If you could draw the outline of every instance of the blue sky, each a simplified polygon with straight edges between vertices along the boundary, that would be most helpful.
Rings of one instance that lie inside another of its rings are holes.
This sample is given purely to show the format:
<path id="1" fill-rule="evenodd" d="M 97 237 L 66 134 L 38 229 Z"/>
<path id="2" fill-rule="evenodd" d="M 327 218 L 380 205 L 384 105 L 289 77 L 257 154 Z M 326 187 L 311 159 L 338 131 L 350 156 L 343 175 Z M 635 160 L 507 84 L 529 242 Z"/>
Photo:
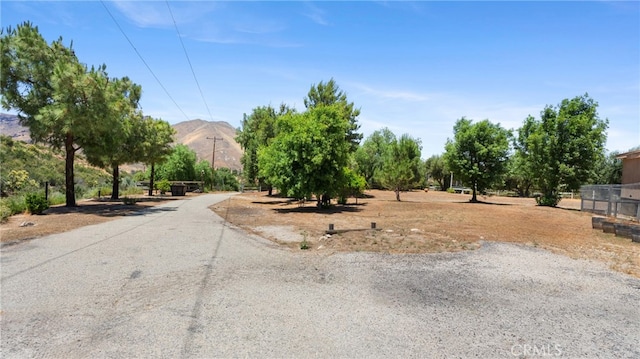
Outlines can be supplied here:
<path id="1" fill-rule="evenodd" d="M 236 128 L 253 107 L 285 103 L 304 111 L 303 100 L 311 85 L 334 78 L 360 110 L 359 123 L 365 136 L 386 126 L 398 135 L 406 133 L 422 140 L 423 158 L 442 153 L 456 120 L 463 116 L 476 120 L 488 119 L 508 129 L 518 128 L 529 114 L 537 117 L 545 105 L 555 105 L 566 99 L 587 93 L 599 103 L 599 116 L 609 120 L 607 149 L 623 151 L 640 144 L 640 3 L 603 1 L 581 2 L 410 2 L 388 1 L 263 2 L 117 1 L 1 1 L 1 27 L 14 26 L 26 20 L 33 22 L 49 42 L 61 36 L 68 45 L 71 41 L 80 61 L 90 65 L 106 64 L 110 77 L 127 76 L 143 87 L 142 107 L 145 114 L 175 123 L 195 118 L 227 122 Z M 178 105 L 169 98 L 121 32 L 116 21 Z M 181 37 L 207 104 L 200 94 L 181 43 Z"/>

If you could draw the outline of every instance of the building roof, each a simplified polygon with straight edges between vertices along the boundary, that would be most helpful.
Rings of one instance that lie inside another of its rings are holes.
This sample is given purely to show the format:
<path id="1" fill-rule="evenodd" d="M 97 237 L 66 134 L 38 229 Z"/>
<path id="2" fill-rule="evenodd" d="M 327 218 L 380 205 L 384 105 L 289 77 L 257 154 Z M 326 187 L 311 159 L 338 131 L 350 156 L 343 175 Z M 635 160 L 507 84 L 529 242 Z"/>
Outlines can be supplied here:
<path id="1" fill-rule="evenodd" d="M 622 153 L 616 156 L 616 158 L 621 159 L 636 159 L 640 158 L 640 150 L 633 150 L 635 151 L 625 152 L 627 153 Z"/>

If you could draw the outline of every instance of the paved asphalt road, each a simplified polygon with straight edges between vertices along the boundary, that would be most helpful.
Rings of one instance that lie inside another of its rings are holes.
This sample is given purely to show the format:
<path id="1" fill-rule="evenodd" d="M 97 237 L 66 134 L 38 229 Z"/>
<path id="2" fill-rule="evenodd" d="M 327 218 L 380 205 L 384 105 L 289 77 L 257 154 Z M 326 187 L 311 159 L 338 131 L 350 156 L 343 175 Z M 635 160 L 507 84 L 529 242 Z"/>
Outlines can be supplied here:
<path id="1" fill-rule="evenodd" d="M 393 255 L 358 253 L 326 255 L 288 251 L 229 226 L 206 207 L 228 197 L 217 194 L 172 201 L 142 214 L 2 248 L 1 258 L 1 325 L 0 358 L 52 357 L 67 358 L 339 357 L 346 358 L 394 357 L 565 357 L 640 358 L 640 280 L 611 271 L 596 263 L 573 260 L 533 248 L 487 242 L 478 250 L 453 254 L 417 255 Z"/>

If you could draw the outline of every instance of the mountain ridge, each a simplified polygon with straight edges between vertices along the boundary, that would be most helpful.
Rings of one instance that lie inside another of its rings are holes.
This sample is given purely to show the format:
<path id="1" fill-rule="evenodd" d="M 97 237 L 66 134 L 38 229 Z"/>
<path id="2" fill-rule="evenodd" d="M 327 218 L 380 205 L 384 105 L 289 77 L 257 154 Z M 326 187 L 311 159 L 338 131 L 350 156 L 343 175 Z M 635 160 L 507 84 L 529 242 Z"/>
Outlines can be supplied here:
<path id="1" fill-rule="evenodd" d="M 211 163 L 214 142 L 212 138 L 223 139 L 215 141 L 215 168 L 227 167 L 231 169 L 240 171 L 242 167 L 240 160 L 243 152 L 239 144 L 235 141 L 236 129 L 228 123 L 224 121 L 207 121 L 199 119 L 185 121 L 171 125 L 176 131 L 175 141 L 174 144 L 183 144 L 187 146 L 195 152 L 198 161 L 205 160 Z M 16 115 L 0 113 L 0 134 L 6 135 L 20 141 L 30 143 L 31 141 L 28 127 L 21 126 Z M 121 166 L 124 171 L 141 170 L 144 166 L 137 164 Z"/>

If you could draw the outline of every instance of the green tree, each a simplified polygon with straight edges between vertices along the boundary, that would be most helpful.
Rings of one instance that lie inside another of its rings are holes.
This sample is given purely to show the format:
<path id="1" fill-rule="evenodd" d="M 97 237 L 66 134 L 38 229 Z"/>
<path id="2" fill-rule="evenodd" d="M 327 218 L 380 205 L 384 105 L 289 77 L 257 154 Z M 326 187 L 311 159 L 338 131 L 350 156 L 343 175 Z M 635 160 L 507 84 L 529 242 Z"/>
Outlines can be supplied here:
<path id="1" fill-rule="evenodd" d="M 382 188 L 382 184 L 378 180 L 378 174 L 382 168 L 384 160 L 384 155 L 391 143 L 396 140 L 395 135 L 386 127 L 381 130 L 376 130 L 359 146 L 354 155 L 356 171 L 364 177 L 369 188 Z"/>
<path id="2" fill-rule="evenodd" d="M 218 187 L 222 191 L 239 191 L 239 183 L 236 176 L 229 168 L 223 167 L 216 169 L 214 176 L 214 185 Z"/>
<path id="3" fill-rule="evenodd" d="M 540 120 L 536 120 L 531 117 L 524 121 L 526 126 L 530 122 L 531 129 L 526 139 L 526 144 L 529 151 L 528 164 L 535 175 L 533 184 L 542 192 L 542 196 L 538 199 L 538 204 L 548 206 L 556 206 L 561 198 L 559 193 L 562 188 L 569 190 L 578 190 L 593 174 L 595 166 L 604 150 L 608 120 L 601 120 L 598 115 L 596 102 L 586 94 L 572 99 L 565 99 L 556 107 L 548 106 L 542 111 Z"/>
<path id="4" fill-rule="evenodd" d="M 471 202 L 477 202 L 477 191 L 481 192 L 499 182 L 506 171 L 506 165 L 509 148 L 509 132 L 497 124 L 493 124 L 488 119 L 475 123 L 463 117 L 457 121 L 454 127 L 454 139 L 448 139 L 445 147 L 446 151 L 444 157 L 446 164 L 464 183 L 472 188 L 472 195 Z"/>
<path id="5" fill-rule="evenodd" d="M 347 199 L 350 197 L 356 197 L 356 204 L 357 202 L 357 198 L 363 194 L 366 187 L 366 182 L 363 176 L 360 175 L 348 167 L 345 167 L 343 173 L 344 181 L 342 189 L 340 190 L 338 202 L 343 205 L 347 203 Z"/>
<path id="6" fill-rule="evenodd" d="M 104 116 L 111 118 L 113 125 L 107 134 L 95 139 L 93 145 L 85 149 L 88 161 L 93 165 L 112 171 L 112 199 L 119 199 L 120 176 L 119 166 L 128 163 L 135 163 L 141 161 L 144 155 L 144 143 L 147 132 L 145 127 L 147 123 L 144 119 L 141 112 L 137 110 L 142 88 L 125 77 L 121 79 L 111 79 L 108 88 L 110 95 L 108 111 Z"/>
<path id="7" fill-rule="evenodd" d="M 536 121 L 532 116 L 528 116 L 525 120 L 522 127 L 518 129 L 512 139 L 514 151 L 507 164 L 507 173 L 505 179 L 505 188 L 516 191 L 520 197 L 529 197 L 531 189 L 534 183 L 534 178 L 536 174 L 532 165 L 531 156 L 531 149 L 529 143 L 529 138 L 531 134 L 537 127 Z"/>
<path id="8" fill-rule="evenodd" d="M 412 138 L 408 134 L 404 134 L 399 139 L 392 142 L 385 151 L 382 169 L 379 173 L 380 181 L 385 188 L 393 190 L 396 196 L 396 200 L 400 202 L 400 195 L 401 191 L 407 191 L 412 189 L 421 179 L 420 171 L 421 159 L 421 149 L 420 140 Z"/>
<path id="9" fill-rule="evenodd" d="M 312 85 L 304 101 L 305 107 L 309 109 L 315 108 L 320 106 L 337 105 L 340 110 L 341 115 L 349 124 L 349 128 L 346 134 L 346 139 L 351 143 L 350 152 L 356 151 L 363 136 L 362 134 L 357 132 L 360 127 L 357 121 L 357 117 L 360 113 L 360 109 L 355 108 L 353 102 L 348 102 L 346 93 L 341 90 L 333 78 L 326 83 L 321 82 L 316 85 Z"/>
<path id="10" fill-rule="evenodd" d="M 13 29 L 9 27 L 0 40 L 1 49 L 0 88 L 2 96 L 2 106 L 6 109 L 15 109 L 19 111 L 18 117 L 21 124 L 29 128 L 31 137 L 36 141 L 48 143 L 54 147 L 65 151 L 65 168 L 66 206 L 75 206 L 74 160 L 76 152 L 84 147 L 89 148 L 112 127 L 112 120 L 101 116 L 108 111 L 109 102 L 108 93 L 108 81 L 104 65 L 90 70 L 79 62 L 71 48 L 65 47 L 61 38 L 48 45 L 37 28 L 26 22 Z"/>
<path id="11" fill-rule="evenodd" d="M 212 188 L 212 182 L 213 178 L 211 164 L 206 160 L 202 159 L 196 163 L 195 168 L 195 172 L 198 180 L 203 181 L 203 188 Z"/>
<path id="12" fill-rule="evenodd" d="M 141 162 L 149 165 L 149 179 L 150 181 L 148 195 L 153 196 L 154 182 L 156 178 L 155 167 L 158 164 L 162 164 L 173 151 L 171 145 L 174 141 L 175 131 L 168 122 L 162 120 L 149 117 L 145 117 L 143 127 L 144 137 Z"/>
<path id="13" fill-rule="evenodd" d="M 174 147 L 172 152 L 168 157 L 166 161 L 159 166 L 157 170 L 157 179 L 165 179 L 171 181 L 192 181 L 197 179 L 195 167 L 196 165 L 196 153 L 187 146 L 183 144 L 179 144 Z"/>
<path id="14" fill-rule="evenodd" d="M 258 153 L 258 159 L 260 174 L 287 196 L 298 198 L 311 198 L 312 193 L 316 195 L 319 206 L 328 205 L 328 199 L 336 195 L 343 185 L 343 168 L 347 165 L 350 143 L 345 135 L 351 126 L 342 114 L 342 107 L 334 105 L 313 107 L 301 114 L 295 113 L 286 114 L 278 118 L 277 123 L 278 133 L 268 146 L 261 147 Z"/>
<path id="15" fill-rule="evenodd" d="M 249 116 L 244 115 L 241 128 L 237 129 L 237 134 L 235 139 L 240 145 L 244 151 L 241 161 L 243 168 L 243 176 L 247 182 L 254 184 L 266 185 L 269 191 L 269 195 L 273 194 L 271 185 L 265 182 L 265 178 L 261 177 L 258 165 L 258 149 L 263 146 L 267 146 L 276 134 L 276 121 L 277 117 L 294 111 L 282 104 L 278 113 L 270 106 L 255 107 Z"/>
<path id="16" fill-rule="evenodd" d="M 449 187 L 448 183 L 450 179 L 450 172 L 446 165 L 446 164 L 442 155 L 433 155 L 425 161 L 425 166 L 427 175 L 431 178 L 436 181 L 442 190 L 444 190 Z"/>

